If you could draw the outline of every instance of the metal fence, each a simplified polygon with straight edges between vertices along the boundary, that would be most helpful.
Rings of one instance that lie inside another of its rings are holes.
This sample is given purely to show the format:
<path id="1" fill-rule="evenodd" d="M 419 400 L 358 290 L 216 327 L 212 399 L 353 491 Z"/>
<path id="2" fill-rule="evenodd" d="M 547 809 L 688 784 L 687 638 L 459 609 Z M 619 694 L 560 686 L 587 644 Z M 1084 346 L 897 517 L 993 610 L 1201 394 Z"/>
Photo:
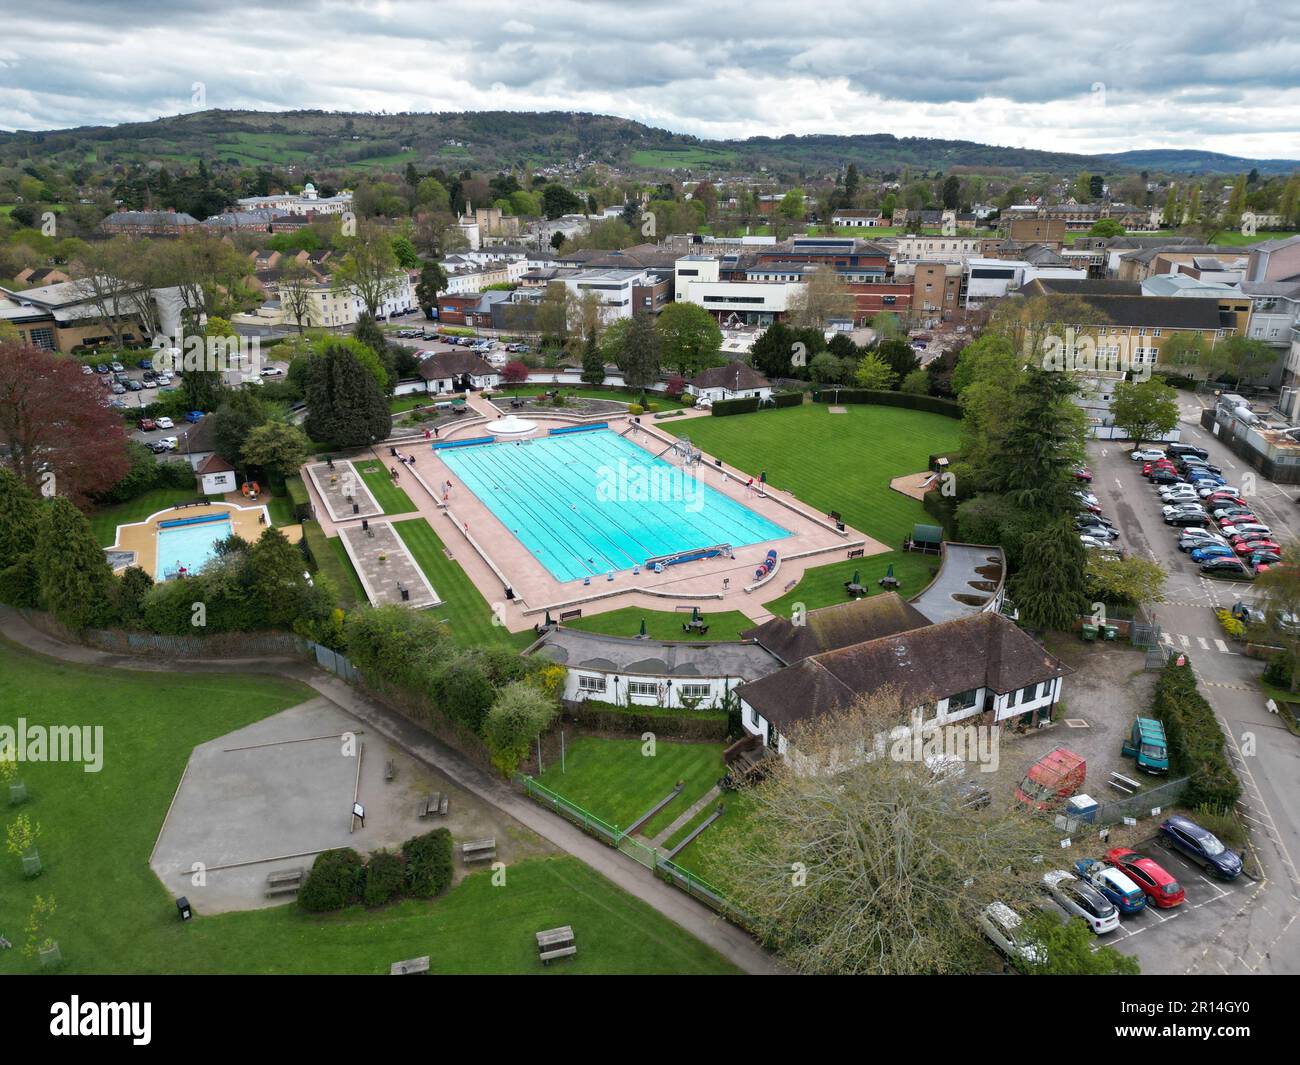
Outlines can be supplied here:
<path id="1" fill-rule="evenodd" d="M 1182 777 L 1147 788 L 1134 795 L 1100 804 L 1094 822 L 1099 825 L 1118 824 L 1126 818 L 1137 820 L 1147 817 L 1157 817 L 1164 810 L 1177 803 L 1185 792 L 1189 778 Z"/>
<path id="2" fill-rule="evenodd" d="M 530 777 L 524 776 L 518 779 L 528 796 L 614 848 L 644 867 L 653 871 L 667 882 L 698 899 L 738 926 L 747 927 L 752 923 L 723 893 L 693 872 L 664 857 L 660 852 L 625 832 L 599 818 Z"/>
<path id="3" fill-rule="evenodd" d="M 360 671 L 342 654 L 322 645 L 308 641 L 308 646 L 315 656 L 316 663 L 322 668 L 334 674 L 351 683 L 359 683 L 363 680 Z"/>

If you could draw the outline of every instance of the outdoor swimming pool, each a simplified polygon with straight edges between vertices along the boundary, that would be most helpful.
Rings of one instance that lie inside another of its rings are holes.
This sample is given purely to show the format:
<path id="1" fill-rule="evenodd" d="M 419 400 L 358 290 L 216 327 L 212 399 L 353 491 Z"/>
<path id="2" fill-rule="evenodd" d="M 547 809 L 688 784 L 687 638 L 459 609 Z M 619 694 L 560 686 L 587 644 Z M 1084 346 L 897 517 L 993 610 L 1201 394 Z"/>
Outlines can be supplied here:
<path id="1" fill-rule="evenodd" d="M 682 472 L 679 466 L 657 458 L 610 430 L 593 430 L 518 443 L 511 441 L 438 451 L 439 457 L 558 580 L 567 581 L 629 569 L 652 558 L 722 544 L 738 547 L 785 538 L 789 531 Z"/>
<path id="2" fill-rule="evenodd" d="M 216 543 L 232 535 L 232 521 L 226 517 L 209 519 L 189 519 L 177 524 L 165 524 L 159 527 L 157 534 L 157 572 L 160 578 L 167 579 L 175 577 L 181 567 L 191 573 L 197 572 L 213 555 Z"/>

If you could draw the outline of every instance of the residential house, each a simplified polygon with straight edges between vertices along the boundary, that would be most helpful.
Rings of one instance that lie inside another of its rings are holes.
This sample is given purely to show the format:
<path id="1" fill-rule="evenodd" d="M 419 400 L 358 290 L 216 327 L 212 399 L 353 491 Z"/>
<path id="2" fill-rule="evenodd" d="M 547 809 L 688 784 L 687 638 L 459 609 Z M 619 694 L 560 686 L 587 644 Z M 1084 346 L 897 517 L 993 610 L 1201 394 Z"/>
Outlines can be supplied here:
<path id="1" fill-rule="evenodd" d="M 771 383 L 758 371 L 741 362 L 731 362 L 724 366 L 705 369 L 694 376 L 687 384 L 686 391 L 698 398 L 714 401 L 748 398 L 768 399 L 773 391 Z"/>
<path id="2" fill-rule="evenodd" d="M 418 374 L 426 382 L 426 391 L 431 394 L 454 393 L 497 387 L 501 382 L 500 373 L 480 356 L 469 350 L 455 350 L 435 354 L 423 360 L 420 364 Z"/>

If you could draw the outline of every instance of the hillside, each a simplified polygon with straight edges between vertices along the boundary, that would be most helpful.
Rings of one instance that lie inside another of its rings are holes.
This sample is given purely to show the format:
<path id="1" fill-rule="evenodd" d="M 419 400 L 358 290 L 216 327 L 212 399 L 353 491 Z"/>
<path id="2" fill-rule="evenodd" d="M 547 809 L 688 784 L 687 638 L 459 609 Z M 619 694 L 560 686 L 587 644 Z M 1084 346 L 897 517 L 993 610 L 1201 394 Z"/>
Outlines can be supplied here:
<path id="1" fill-rule="evenodd" d="M 768 171 L 793 175 L 823 173 L 853 162 L 866 171 L 946 171 L 954 167 L 1059 172 L 1115 172 L 1140 169 L 1183 173 L 1210 170 L 1232 173 L 1256 167 L 1263 173 L 1287 172 L 1300 164 L 1282 160 L 1251 161 L 1209 152 L 1156 150 L 1089 156 L 960 141 L 875 134 L 756 137 L 743 140 L 706 141 L 616 117 L 566 112 L 512 112 L 355 114 L 315 111 L 267 112 L 210 110 L 139 123 L 38 132 L 0 133 L 0 166 L 36 159 L 93 166 L 147 162 L 247 166 L 293 166 L 312 171 L 441 166 L 447 169 L 533 167 L 581 162 L 645 169 L 720 173 Z"/>

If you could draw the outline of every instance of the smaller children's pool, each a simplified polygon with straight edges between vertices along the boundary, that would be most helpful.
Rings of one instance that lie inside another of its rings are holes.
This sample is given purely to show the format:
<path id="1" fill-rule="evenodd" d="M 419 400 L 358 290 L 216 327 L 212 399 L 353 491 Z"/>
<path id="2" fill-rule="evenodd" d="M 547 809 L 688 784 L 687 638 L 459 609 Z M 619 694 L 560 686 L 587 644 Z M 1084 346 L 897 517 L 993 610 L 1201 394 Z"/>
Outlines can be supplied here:
<path id="1" fill-rule="evenodd" d="M 229 517 L 214 517 L 206 519 L 188 519 L 160 525 L 157 535 L 157 574 L 163 579 L 172 579 L 182 572 L 195 573 L 214 556 L 216 543 L 233 535 L 233 527 Z"/>

